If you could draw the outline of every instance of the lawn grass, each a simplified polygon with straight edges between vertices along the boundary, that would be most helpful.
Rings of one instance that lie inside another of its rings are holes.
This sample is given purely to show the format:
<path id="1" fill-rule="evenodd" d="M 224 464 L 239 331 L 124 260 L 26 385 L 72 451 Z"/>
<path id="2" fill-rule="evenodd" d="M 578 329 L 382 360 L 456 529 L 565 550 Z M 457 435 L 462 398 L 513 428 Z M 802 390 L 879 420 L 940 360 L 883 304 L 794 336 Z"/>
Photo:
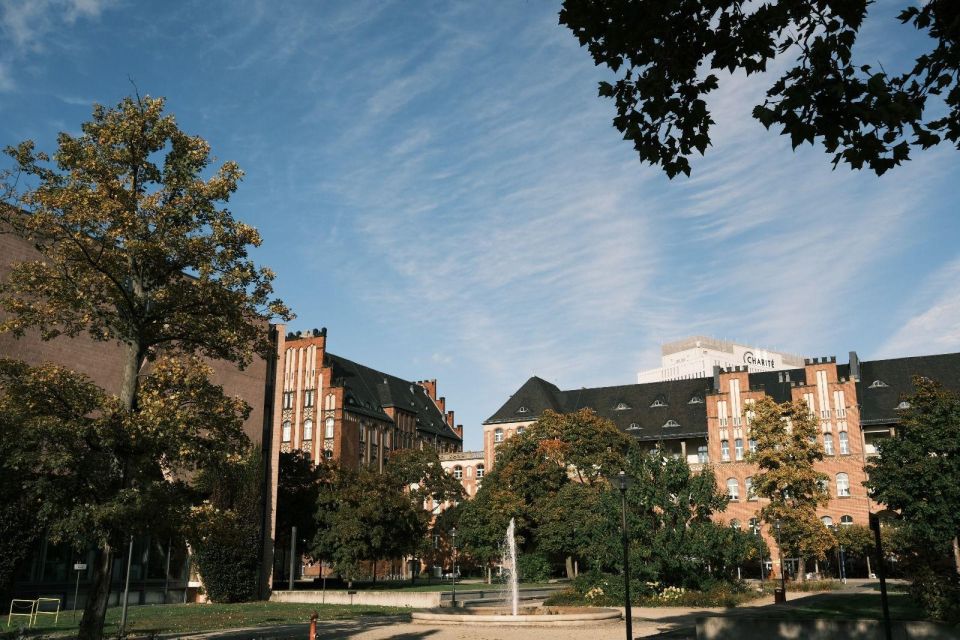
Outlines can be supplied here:
<path id="1" fill-rule="evenodd" d="M 791 602 L 789 606 L 777 611 L 774 617 L 786 619 L 807 619 L 814 618 L 837 619 L 883 619 L 880 593 L 820 593 Z M 908 593 L 889 593 L 888 598 L 891 620 L 924 620 L 929 619 L 922 608 L 915 603 Z"/>
<path id="2" fill-rule="evenodd" d="M 311 614 L 316 610 L 320 620 L 349 619 L 364 616 L 409 615 L 409 609 L 400 607 L 329 605 L 301 603 L 263 602 L 236 604 L 190 604 L 133 606 L 128 608 L 128 631 L 146 633 L 195 632 L 211 630 L 300 623 L 308 623 Z M 77 624 L 73 619 L 72 612 L 61 612 L 58 625 L 41 618 L 31 631 L 31 635 L 68 636 L 77 629 Z M 110 607 L 106 613 L 105 636 L 116 635 L 121 615 L 121 607 Z M 6 620 L 0 631 L 0 638 L 6 637 Z M 77 612 L 77 622 L 82 613 Z"/>
<path id="3" fill-rule="evenodd" d="M 445 592 L 452 591 L 453 587 L 451 581 L 430 583 L 418 580 L 415 584 L 411 585 L 410 580 L 405 581 L 381 581 L 374 584 L 369 583 L 355 584 L 350 590 L 369 591 L 395 591 L 418 592 Z M 507 589 L 507 585 L 499 583 L 488 584 L 484 582 L 462 582 L 458 581 L 456 585 L 457 591 L 478 591 L 493 592 Z M 519 589 L 565 586 L 563 584 L 553 583 L 520 583 Z M 344 590 L 348 588 L 342 584 L 328 581 L 327 590 Z M 308 589 L 317 590 L 322 589 L 322 582 L 317 582 Z M 298 584 L 298 590 L 303 589 L 303 583 Z"/>

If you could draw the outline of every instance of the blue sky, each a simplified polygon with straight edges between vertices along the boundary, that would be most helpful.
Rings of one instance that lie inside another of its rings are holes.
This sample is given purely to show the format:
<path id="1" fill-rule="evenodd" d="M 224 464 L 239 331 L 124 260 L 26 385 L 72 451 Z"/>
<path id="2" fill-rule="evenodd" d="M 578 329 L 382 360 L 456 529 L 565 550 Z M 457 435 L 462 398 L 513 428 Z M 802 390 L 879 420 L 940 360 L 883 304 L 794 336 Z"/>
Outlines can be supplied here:
<path id="1" fill-rule="evenodd" d="M 408 379 L 434 378 L 466 430 L 466 447 L 480 447 L 480 423 L 533 373 L 568 388 L 632 383 L 638 369 L 658 366 L 660 342 L 698 333 L 814 356 L 858 353 L 865 359 L 960 350 L 960 225 L 956 194 L 960 155 L 944 145 L 883 177 L 831 168 L 828 155 L 813 147 L 791 152 L 788 140 L 767 132 L 748 115 L 773 79 L 725 75 L 710 103 L 717 124 L 708 156 L 695 160 L 693 178 L 670 181 L 657 169 L 642 165 L 611 125 L 612 105 L 596 97 L 596 83 L 605 76 L 557 19 L 558 2 L 153 2 L 93 0 L 6 0 L 0 9 L 0 145 L 33 138 L 41 149 L 53 150 L 57 131 L 78 132 L 94 101 L 113 106 L 137 84 L 141 93 L 165 96 L 182 129 L 208 138 L 219 160 L 236 160 L 247 174 L 230 207 L 238 217 L 259 227 L 265 241 L 256 258 L 276 270 L 278 294 L 299 314 L 291 329 L 327 326 L 329 350 Z M 892 20 L 901 2 L 879 1 L 861 39 L 864 58 L 896 68 L 921 41 Z"/>

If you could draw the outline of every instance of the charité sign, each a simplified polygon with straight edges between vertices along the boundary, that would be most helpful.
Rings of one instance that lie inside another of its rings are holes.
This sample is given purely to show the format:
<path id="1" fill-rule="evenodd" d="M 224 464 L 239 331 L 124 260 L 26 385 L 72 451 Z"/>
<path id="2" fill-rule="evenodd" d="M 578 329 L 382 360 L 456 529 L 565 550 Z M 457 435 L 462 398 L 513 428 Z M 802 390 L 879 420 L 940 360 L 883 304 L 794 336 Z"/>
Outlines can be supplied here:
<path id="1" fill-rule="evenodd" d="M 750 351 L 746 351 L 743 356 L 744 363 L 760 367 L 774 368 L 777 366 L 773 358 L 758 358 Z"/>

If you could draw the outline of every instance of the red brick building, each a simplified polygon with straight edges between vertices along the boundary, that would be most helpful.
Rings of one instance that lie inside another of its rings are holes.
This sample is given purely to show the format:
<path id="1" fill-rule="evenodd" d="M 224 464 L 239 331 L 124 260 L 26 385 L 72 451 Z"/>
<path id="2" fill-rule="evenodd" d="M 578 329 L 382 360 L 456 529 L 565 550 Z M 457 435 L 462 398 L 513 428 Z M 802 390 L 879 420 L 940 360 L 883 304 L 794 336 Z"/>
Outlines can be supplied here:
<path id="1" fill-rule="evenodd" d="M 751 405 L 766 395 L 780 403 L 794 400 L 804 402 L 820 423 L 819 439 L 827 455 L 815 467 L 828 476 L 829 504 L 817 512 L 826 525 L 868 524 L 868 513 L 884 508 L 870 499 L 863 484 L 867 479 L 864 467 L 868 457 L 876 454 L 876 442 L 895 433 L 905 396 L 912 394 L 912 376 L 920 375 L 939 381 L 947 388 L 960 392 L 960 353 L 863 362 L 851 351 L 848 364 L 838 364 L 835 357 L 806 359 L 803 367 L 779 371 L 749 372 L 746 367 L 716 368 L 712 378 L 708 377 L 641 384 L 563 391 L 541 378 L 531 377 L 498 411 L 484 422 L 485 468 L 491 469 L 498 445 L 536 420 L 546 409 L 567 413 L 586 407 L 613 421 L 623 432 L 665 455 L 684 459 L 696 470 L 710 463 L 719 486 L 731 499 L 725 512 L 716 515 L 717 520 L 745 529 L 755 524 L 764 501 L 753 495 L 751 485 L 757 467 L 744 461 L 751 448 L 750 427 Z M 776 549 L 773 532 L 762 526 L 762 533 L 771 549 Z M 775 558 L 767 567 L 777 574 L 780 562 Z"/>

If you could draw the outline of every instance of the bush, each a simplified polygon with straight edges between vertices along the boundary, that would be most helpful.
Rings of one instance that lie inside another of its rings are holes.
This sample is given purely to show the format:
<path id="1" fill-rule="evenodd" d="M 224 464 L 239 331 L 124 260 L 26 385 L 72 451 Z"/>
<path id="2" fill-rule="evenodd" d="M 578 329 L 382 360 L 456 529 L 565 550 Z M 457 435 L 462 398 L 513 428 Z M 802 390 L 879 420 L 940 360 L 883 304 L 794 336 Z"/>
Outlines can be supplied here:
<path id="1" fill-rule="evenodd" d="M 956 574 L 940 574 L 928 568 L 921 568 L 915 572 L 910 590 L 912 596 L 928 614 L 932 618 L 954 623 L 960 622 L 960 587 Z"/>
<path id="2" fill-rule="evenodd" d="M 209 492 L 210 499 L 193 512 L 191 543 L 195 551 L 194 558 L 208 597 L 215 603 L 243 602 L 258 599 L 261 552 L 261 526 L 260 521 L 262 468 L 260 464 L 261 457 L 258 451 L 253 450 L 241 462 L 201 473 L 197 483 L 200 488 Z"/>
<path id="3" fill-rule="evenodd" d="M 545 556 L 539 553 L 526 553 L 524 554 L 518 554 L 517 563 L 517 568 L 519 576 L 519 580 L 525 582 L 545 582 L 550 578 L 553 572 L 553 567 Z"/>
<path id="4" fill-rule="evenodd" d="M 705 591 L 693 590 L 652 582 L 641 582 L 631 580 L 631 600 L 633 605 L 646 606 L 733 607 L 756 598 L 760 595 L 756 590 L 747 587 L 741 583 L 717 583 Z M 624 583 L 621 575 L 583 574 L 574 581 L 573 588 L 553 595 L 544 602 L 548 605 L 622 606 L 624 601 Z"/>

